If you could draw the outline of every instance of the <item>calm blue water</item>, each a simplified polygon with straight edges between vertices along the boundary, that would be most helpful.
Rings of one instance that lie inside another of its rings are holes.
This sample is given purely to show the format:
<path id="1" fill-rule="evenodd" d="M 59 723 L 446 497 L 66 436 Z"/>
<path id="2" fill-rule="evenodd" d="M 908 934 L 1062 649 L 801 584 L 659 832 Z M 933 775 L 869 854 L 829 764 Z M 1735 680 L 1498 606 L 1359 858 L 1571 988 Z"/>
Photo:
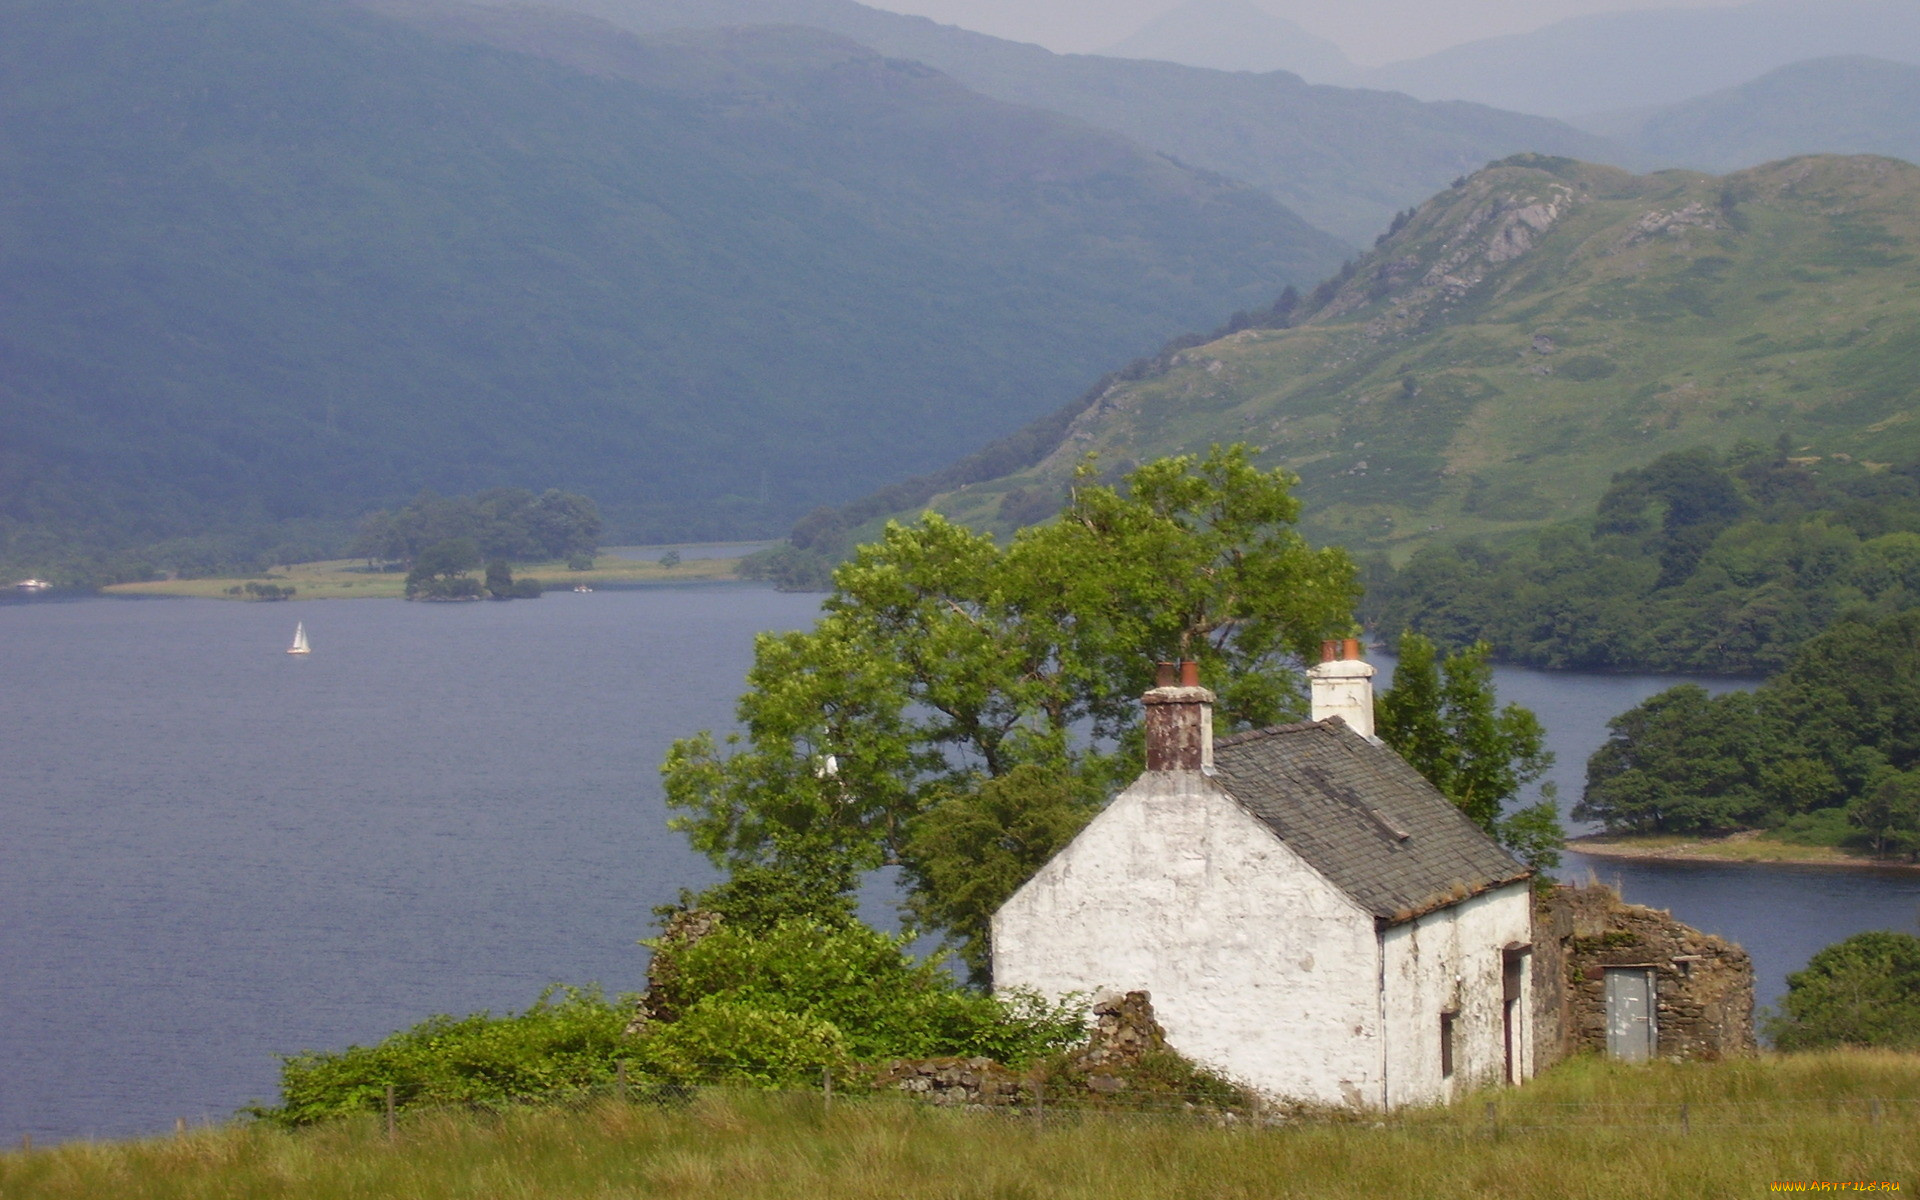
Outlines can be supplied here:
<path id="1" fill-rule="evenodd" d="M 737 585 L 555 593 L 532 603 L 432 605 L 373 600 L 275 603 L 96 599 L 0 605 L 0 1107 L 0 1138 L 43 1138 L 161 1130 L 176 1117 L 223 1117 L 252 1098 L 273 1099 L 278 1053 L 367 1041 L 433 1013 L 524 1008 L 549 981 L 599 981 L 617 992 L 640 984 L 651 908 L 711 875 L 665 828 L 656 770 L 671 739 L 729 722 L 758 631 L 808 625 L 820 599 Z M 297 619 L 305 621 L 315 652 L 305 660 L 283 654 Z"/>
<path id="2" fill-rule="evenodd" d="M 220 1119 L 251 1099 L 273 1099 L 278 1053 L 370 1041 L 434 1012 L 521 1009 L 550 981 L 598 981 L 617 992 L 640 984 L 651 909 L 711 873 L 665 828 L 656 769 L 672 738 L 728 723 L 757 631 L 808 625 L 820 599 L 742 585 L 559 592 L 535 602 L 433 606 L 371 600 L 256 604 L 179 600 L 44 599 L 0 602 L 0 1141 L 163 1131 L 177 1117 Z M 1596 865 L 1601 878 L 1623 880 L 1628 896 L 1744 942 L 1757 958 L 1767 998 L 1819 946 L 1865 928 L 1913 928 L 1920 876 L 1709 866 Z M 1501 695 L 1535 707 L 1552 732 L 1567 800 L 1609 717 L 1670 681 L 1501 671 Z M 296 620 L 304 620 L 316 652 L 304 661 L 283 654 Z"/>

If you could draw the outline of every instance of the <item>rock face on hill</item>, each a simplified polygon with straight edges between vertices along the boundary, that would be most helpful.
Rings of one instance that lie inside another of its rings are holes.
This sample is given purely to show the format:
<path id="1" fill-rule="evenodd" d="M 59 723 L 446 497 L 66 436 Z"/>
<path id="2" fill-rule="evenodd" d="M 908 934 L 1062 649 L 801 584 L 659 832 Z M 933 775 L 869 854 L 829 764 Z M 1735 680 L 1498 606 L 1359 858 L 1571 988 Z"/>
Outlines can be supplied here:
<path id="1" fill-rule="evenodd" d="M 1750 441 L 1885 462 L 1920 454 L 1920 427 L 1911 421 L 1920 369 L 1920 298 L 1912 279 L 1920 242 L 1920 167 L 1873 157 L 1803 157 L 1720 178 L 1676 171 L 1644 176 L 1558 159 L 1518 157 L 1478 173 L 1436 196 L 1373 252 L 1305 299 L 1290 329 L 1249 328 L 1178 353 L 1148 377 L 1116 383 L 1091 399 L 1038 465 L 935 497 L 932 506 L 973 525 L 1000 527 L 1044 513 L 1089 452 L 1106 468 L 1237 440 L 1261 446 L 1261 461 L 1299 473 L 1308 530 L 1316 536 L 1399 553 L 1433 537 L 1498 531 L 1587 513 L 1614 474 L 1674 449 Z"/>

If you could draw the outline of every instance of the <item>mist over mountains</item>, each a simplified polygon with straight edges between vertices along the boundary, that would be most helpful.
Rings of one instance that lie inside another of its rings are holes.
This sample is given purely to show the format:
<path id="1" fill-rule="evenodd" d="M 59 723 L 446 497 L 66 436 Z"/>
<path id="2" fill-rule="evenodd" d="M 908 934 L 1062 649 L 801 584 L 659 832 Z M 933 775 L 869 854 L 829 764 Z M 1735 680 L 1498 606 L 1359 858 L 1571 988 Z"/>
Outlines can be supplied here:
<path id="1" fill-rule="evenodd" d="M 560 487 L 598 498 L 617 537 L 765 536 L 804 512 L 946 464 L 1066 402 L 1091 380 L 1165 341 L 1324 278 L 1407 206 L 1516 151 L 1595 160 L 1738 167 L 1778 153 L 1831 148 L 1910 152 L 1912 68 L 1851 58 L 1796 65 L 1717 93 L 1595 121 L 1594 130 L 1480 104 L 1305 83 L 1297 76 L 1050 52 L 840 0 L 567 0 L 544 7 L 424 0 L 14 0 L 0 18 L 0 305 L 0 563 L 28 563 L 71 543 L 133 544 L 205 532 L 348 521 L 426 488 Z M 1247 0 L 1193 0 L 1187 19 L 1252 20 Z M 1892 21 L 1876 0 L 1840 6 Z"/>
<path id="2" fill-rule="evenodd" d="M 1713 171 L 1734 170 L 1796 155 L 1815 153 L 1874 153 L 1920 162 L 1920 67 L 1860 55 L 1809 60 L 1780 68 L 1742 85 L 1659 108 L 1587 120 L 1589 125 L 1627 145 L 1643 162 L 1659 166 L 1684 166 Z"/>
<path id="3" fill-rule="evenodd" d="M 1618 110 L 1662 106 L 1741 85 L 1771 71 L 1807 59 L 1863 55 L 1920 65 L 1920 7 L 1907 0 L 1760 0 L 1737 6 L 1656 8 L 1604 13 L 1554 22 L 1531 32 L 1469 41 L 1429 55 L 1375 67 L 1354 65 L 1337 47 L 1260 8 L 1253 0 L 1187 0 L 1112 47 L 1110 54 L 1228 70 L 1290 71 L 1316 83 L 1395 90 L 1429 101 L 1464 100 L 1525 113 L 1571 119 Z"/>
<path id="4" fill-rule="evenodd" d="M 1464 103 L 1424 103 L 1393 92 L 1313 86 L 1292 75 L 1224 72 L 1168 63 L 1053 53 L 1038 46 L 1012 42 L 843 0 L 548 0 L 637 31 L 734 25 L 799 24 L 830 30 L 887 54 L 929 64 L 984 95 L 1072 116 L 1199 167 L 1260 186 L 1314 225 L 1360 246 L 1372 240 L 1399 210 L 1490 160 L 1529 150 L 1604 161 L 1620 153 L 1611 142 L 1557 121 Z"/>
<path id="5" fill-rule="evenodd" d="M 1319 83 L 1351 81 L 1361 71 L 1337 45 L 1255 5 L 1251 0 L 1187 0 L 1101 52 L 1104 56 L 1160 60 L 1227 71 L 1268 72 L 1282 69 Z"/>
<path id="6" fill-rule="evenodd" d="M 1428 99 L 1459 99 L 1562 118 L 1642 106 L 1664 105 L 1739 85 L 1776 68 L 1811 58 L 1861 54 L 1920 64 L 1920 6 L 1905 0 L 1759 0 L 1735 7 L 1673 8 L 1602 14 L 1560 22 L 1528 34 L 1473 42 L 1414 60 L 1375 69 L 1354 80 Z"/>
<path id="7" fill-rule="evenodd" d="M 1158 344 L 1166 329 L 1215 321 L 1335 267 L 1344 249 L 1257 189 L 1194 170 L 1068 118 L 982 98 L 937 72 L 817 31 L 787 28 L 637 38 L 576 18 L 389 4 L 386 15 L 326 0 L 58 0 L 0 9 L 0 159 L 9 182 L 0 218 L 0 529 L 54 538 L 141 539 L 305 517 L 348 517 L 427 487 L 557 486 L 594 495 L 625 536 L 694 537 L 765 532 L 817 504 L 944 460 L 1061 403 L 1107 365 Z"/>

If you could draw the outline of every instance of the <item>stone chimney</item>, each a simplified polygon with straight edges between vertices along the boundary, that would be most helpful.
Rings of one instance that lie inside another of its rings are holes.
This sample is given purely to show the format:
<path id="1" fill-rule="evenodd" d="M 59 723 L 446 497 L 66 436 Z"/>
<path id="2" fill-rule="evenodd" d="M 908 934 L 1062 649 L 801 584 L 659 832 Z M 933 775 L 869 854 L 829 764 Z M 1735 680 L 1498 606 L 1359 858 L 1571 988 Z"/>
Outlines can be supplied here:
<path id="1" fill-rule="evenodd" d="M 1212 707 L 1216 697 L 1211 691 L 1199 685 L 1198 662 L 1158 663 L 1156 686 L 1142 697 L 1146 708 L 1146 770 L 1151 771 L 1212 771 Z"/>
<path id="2" fill-rule="evenodd" d="M 1360 641 L 1356 637 L 1322 642 L 1322 661 L 1308 670 L 1311 689 L 1311 717 L 1315 722 L 1337 715 L 1353 730 L 1370 739 L 1375 738 L 1372 679 L 1376 672 L 1374 667 L 1361 660 Z"/>

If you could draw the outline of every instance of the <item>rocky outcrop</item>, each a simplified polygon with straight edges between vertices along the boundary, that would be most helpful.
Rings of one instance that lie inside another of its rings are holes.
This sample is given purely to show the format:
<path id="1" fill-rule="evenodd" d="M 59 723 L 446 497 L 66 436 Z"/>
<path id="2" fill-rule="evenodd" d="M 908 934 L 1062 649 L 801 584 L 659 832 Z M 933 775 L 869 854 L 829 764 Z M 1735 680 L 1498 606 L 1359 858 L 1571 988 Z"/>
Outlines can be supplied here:
<path id="1" fill-rule="evenodd" d="M 872 1077 L 875 1089 L 896 1091 L 938 1105 L 950 1107 L 1033 1106 L 1051 1104 L 1110 1106 L 1115 1104 L 1217 1110 L 1249 1106 L 1251 1096 L 1195 1067 L 1170 1050 L 1146 991 L 1102 993 L 1092 1003 L 1088 1041 L 1062 1058 L 1021 1073 L 984 1057 L 889 1061 Z"/>
<path id="2" fill-rule="evenodd" d="M 626 1036 L 639 1036 L 653 1023 L 672 1021 L 678 1013 L 675 995 L 678 969 L 677 954 L 717 930 L 724 920 L 720 913 L 696 909 L 684 909 L 673 914 L 668 920 L 660 938 L 653 942 L 653 953 L 648 970 L 648 985 L 636 1005 L 634 1015 L 625 1030 Z"/>

